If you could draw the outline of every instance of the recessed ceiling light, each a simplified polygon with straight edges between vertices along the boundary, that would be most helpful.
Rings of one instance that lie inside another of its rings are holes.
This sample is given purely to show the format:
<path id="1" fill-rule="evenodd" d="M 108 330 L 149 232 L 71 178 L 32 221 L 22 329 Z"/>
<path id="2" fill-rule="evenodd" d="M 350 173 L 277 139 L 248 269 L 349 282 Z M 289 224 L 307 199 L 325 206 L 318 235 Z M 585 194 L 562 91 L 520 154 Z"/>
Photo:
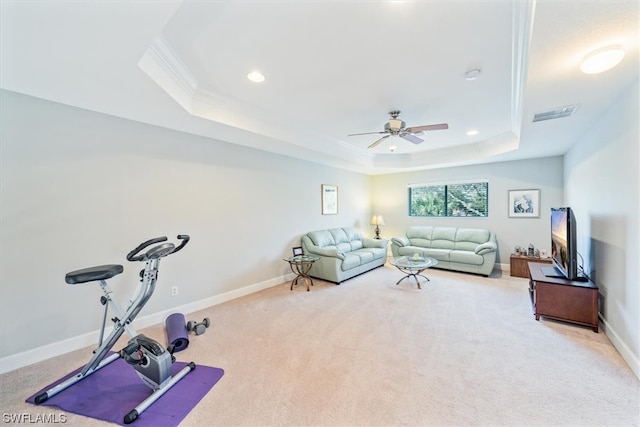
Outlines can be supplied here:
<path id="1" fill-rule="evenodd" d="M 580 68 L 585 74 L 594 74 L 606 71 L 612 68 L 622 61 L 625 53 L 621 45 L 614 45 L 601 48 L 594 51 L 589 54 L 584 58 Z"/>
<path id="2" fill-rule="evenodd" d="M 470 129 L 472 130 L 467 131 L 466 135 L 469 136 L 473 136 L 478 134 L 478 131 L 474 129 Z"/>
<path id="3" fill-rule="evenodd" d="M 391 146 L 389 146 L 389 150 L 390 152 L 394 152 L 397 148 L 397 146 L 393 145 Z"/>
<path id="4" fill-rule="evenodd" d="M 248 79 L 253 82 L 259 83 L 264 81 L 265 80 L 265 76 L 261 73 L 258 71 L 251 71 L 247 76 Z"/>
<path id="5" fill-rule="evenodd" d="M 481 70 L 479 69 L 472 69 L 474 70 L 470 70 L 465 73 L 465 79 L 469 81 L 475 80 L 479 78 L 481 74 Z"/>

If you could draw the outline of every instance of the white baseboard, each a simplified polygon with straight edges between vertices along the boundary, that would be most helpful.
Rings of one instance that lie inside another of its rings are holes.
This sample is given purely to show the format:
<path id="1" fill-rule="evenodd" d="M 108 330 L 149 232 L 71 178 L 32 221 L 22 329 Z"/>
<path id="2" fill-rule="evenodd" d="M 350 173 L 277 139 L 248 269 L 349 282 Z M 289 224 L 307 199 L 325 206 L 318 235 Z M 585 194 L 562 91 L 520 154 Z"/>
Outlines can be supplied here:
<path id="1" fill-rule="evenodd" d="M 284 283 L 293 279 L 293 272 L 289 274 L 220 294 L 170 309 L 148 315 L 134 320 L 133 325 L 135 329 L 141 329 L 165 322 L 169 315 L 176 312 L 188 314 L 275 286 Z M 99 338 L 99 330 L 91 332 L 9 356 L 0 359 L 0 374 L 8 372 L 60 355 L 96 344 Z"/>
<path id="2" fill-rule="evenodd" d="M 613 327 L 600 315 L 599 316 L 603 327 L 603 331 L 628 365 L 635 375 L 640 379 L 640 360 L 630 349 L 615 331 Z"/>
<path id="3" fill-rule="evenodd" d="M 494 266 L 494 271 L 500 271 L 504 273 L 510 273 L 510 264 L 508 264 L 496 263 Z"/>

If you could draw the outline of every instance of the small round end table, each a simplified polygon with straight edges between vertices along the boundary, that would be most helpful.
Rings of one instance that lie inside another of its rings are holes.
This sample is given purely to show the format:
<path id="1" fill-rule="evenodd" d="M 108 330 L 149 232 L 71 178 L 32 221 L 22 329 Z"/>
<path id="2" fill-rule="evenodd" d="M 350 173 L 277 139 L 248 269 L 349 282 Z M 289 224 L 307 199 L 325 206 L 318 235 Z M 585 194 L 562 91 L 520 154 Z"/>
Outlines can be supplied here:
<path id="1" fill-rule="evenodd" d="M 317 256 L 307 255 L 298 255 L 283 259 L 289 263 L 291 270 L 296 276 L 291 283 L 290 290 L 293 290 L 293 286 L 298 284 L 298 280 L 302 278 L 306 285 L 308 292 L 310 289 L 310 285 L 313 286 L 312 280 L 308 273 L 315 262 L 321 258 Z"/>

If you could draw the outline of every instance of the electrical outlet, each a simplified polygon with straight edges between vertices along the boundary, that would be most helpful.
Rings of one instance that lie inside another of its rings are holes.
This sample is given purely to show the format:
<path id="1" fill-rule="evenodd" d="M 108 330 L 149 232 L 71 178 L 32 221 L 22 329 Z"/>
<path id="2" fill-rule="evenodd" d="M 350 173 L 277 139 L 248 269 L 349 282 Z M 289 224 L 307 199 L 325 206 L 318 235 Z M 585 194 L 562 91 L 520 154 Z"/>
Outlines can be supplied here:
<path id="1" fill-rule="evenodd" d="M 178 288 L 177 286 L 173 286 L 172 288 L 171 286 L 171 296 L 177 296 L 178 294 Z"/>

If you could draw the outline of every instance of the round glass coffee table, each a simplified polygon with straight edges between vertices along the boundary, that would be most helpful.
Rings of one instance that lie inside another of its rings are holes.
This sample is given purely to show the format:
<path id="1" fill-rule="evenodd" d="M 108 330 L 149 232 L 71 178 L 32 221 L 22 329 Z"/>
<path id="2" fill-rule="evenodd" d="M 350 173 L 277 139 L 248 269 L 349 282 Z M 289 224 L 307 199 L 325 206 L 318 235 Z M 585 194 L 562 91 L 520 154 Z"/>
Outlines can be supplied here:
<path id="1" fill-rule="evenodd" d="M 436 259 L 429 257 L 423 257 L 403 256 L 394 258 L 389 262 L 405 274 L 407 274 L 399 280 L 396 284 L 397 285 L 405 279 L 413 276 L 419 290 L 421 286 L 418 276 L 419 276 L 429 281 L 429 278 L 421 274 L 425 270 L 438 264 Z"/>
<path id="2" fill-rule="evenodd" d="M 313 286 L 313 282 L 311 278 L 308 274 L 314 262 L 318 261 L 321 258 L 317 256 L 305 255 L 298 255 L 291 257 L 283 259 L 288 262 L 293 273 L 297 275 L 295 277 L 291 283 L 290 290 L 293 290 L 293 286 L 298 284 L 298 280 L 302 278 L 303 282 L 305 282 L 308 292 L 310 288 L 309 285 Z"/>

